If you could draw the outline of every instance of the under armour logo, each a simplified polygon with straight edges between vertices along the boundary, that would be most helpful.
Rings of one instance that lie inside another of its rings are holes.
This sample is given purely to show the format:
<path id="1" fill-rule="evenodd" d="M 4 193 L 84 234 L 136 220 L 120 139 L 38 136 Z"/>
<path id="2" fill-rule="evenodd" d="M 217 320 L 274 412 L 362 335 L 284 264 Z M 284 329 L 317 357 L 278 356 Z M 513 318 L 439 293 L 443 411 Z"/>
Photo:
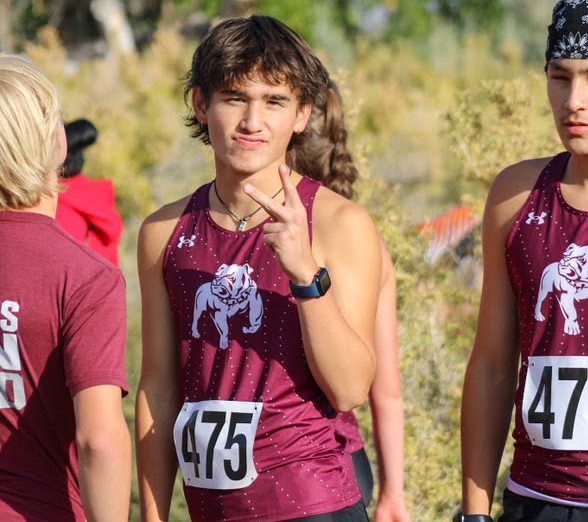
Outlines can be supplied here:
<path id="1" fill-rule="evenodd" d="M 179 239 L 177 246 L 177 248 L 183 248 L 184 246 L 189 247 L 193 247 L 195 243 L 194 241 L 196 237 L 197 236 L 193 235 L 188 239 L 187 239 L 182 235 Z"/>
<path id="2" fill-rule="evenodd" d="M 540 216 L 536 216 L 534 212 L 528 213 L 528 217 L 525 223 L 530 224 L 535 223 L 539 225 L 544 224 L 546 215 L 548 214 L 546 212 L 542 212 Z"/>

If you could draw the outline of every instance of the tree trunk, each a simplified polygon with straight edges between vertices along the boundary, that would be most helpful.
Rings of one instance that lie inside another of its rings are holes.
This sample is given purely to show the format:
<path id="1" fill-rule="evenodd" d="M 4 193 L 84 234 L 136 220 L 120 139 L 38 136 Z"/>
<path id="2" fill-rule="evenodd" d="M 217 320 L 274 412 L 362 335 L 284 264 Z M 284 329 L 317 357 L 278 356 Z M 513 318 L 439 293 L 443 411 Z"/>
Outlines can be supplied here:
<path id="1" fill-rule="evenodd" d="M 93 16 L 101 26 L 110 49 L 116 54 L 128 55 L 134 53 L 136 49 L 132 31 L 122 4 L 119 0 L 92 0 L 90 5 Z"/>
<path id="2" fill-rule="evenodd" d="M 221 14 L 223 18 L 245 16 L 252 13 L 255 9 L 255 0 L 223 0 L 221 10 Z"/>
<path id="3" fill-rule="evenodd" d="M 128 12 L 132 19 L 137 19 L 146 18 L 152 20 L 160 19 L 164 0 L 127 0 L 126 4 Z"/>
<path id="4" fill-rule="evenodd" d="M 0 52 L 10 53 L 13 49 L 13 43 L 11 11 L 11 0 L 0 0 Z"/>

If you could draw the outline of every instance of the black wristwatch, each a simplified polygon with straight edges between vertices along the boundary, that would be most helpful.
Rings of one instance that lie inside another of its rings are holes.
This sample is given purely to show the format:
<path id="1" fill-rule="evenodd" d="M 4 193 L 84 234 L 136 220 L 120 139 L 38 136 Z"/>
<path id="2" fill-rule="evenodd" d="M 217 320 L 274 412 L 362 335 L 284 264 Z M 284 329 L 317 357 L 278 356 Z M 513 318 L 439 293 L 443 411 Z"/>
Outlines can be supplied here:
<path id="1" fill-rule="evenodd" d="M 461 511 L 455 515 L 452 522 L 493 522 L 492 517 L 487 515 L 472 514 L 466 515 Z"/>
<path id="2" fill-rule="evenodd" d="M 290 282 L 290 289 L 293 296 L 297 298 L 316 298 L 325 295 L 331 285 L 329 274 L 326 268 L 322 267 L 315 275 L 311 284 L 307 286 L 303 285 L 298 285 Z"/>

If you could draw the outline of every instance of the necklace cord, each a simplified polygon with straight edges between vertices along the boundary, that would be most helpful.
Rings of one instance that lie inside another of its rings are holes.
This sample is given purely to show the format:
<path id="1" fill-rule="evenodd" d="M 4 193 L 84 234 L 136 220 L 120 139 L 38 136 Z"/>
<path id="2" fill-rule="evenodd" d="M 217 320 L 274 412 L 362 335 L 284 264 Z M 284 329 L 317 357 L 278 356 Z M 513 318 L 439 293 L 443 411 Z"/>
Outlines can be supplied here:
<path id="1" fill-rule="evenodd" d="M 239 232 L 244 230 L 249 219 L 259 212 L 263 207 L 261 204 L 259 207 L 249 214 L 242 217 L 240 217 L 232 211 L 220 196 L 217 189 L 216 178 L 213 182 L 213 186 L 215 194 L 217 198 L 221 204 L 232 218 L 237 222 L 239 222 Z M 283 187 L 279 187 L 281 188 L 270 198 L 274 199 L 283 191 Z"/>

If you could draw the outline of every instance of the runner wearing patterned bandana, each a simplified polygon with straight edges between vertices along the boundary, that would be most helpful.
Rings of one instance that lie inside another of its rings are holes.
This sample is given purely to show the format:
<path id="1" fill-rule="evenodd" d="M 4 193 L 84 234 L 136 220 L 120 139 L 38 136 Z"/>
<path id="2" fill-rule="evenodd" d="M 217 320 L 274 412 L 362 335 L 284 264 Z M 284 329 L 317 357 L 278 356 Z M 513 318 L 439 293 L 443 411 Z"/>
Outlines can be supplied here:
<path id="1" fill-rule="evenodd" d="M 462 408 L 463 513 L 455 520 L 472 521 L 489 520 L 497 473 L 514 405 L 515 409 L 514 458 L 503 499 L 504 510 L 500 522 L 578 522 L 588 520 L 588 344 L 584 341 L 588 327 L 588 137 L 588 0 L 566 0 L 555 4 L 546 53 L 547 92 L 557 130 L 566 151 L 552 158 L 527 160 L 507 168 L 496 179 L 488 196 L 483 225 L 484 279 L 476 340 L 466 374 Z"/>
<path id="2" fill-rule="evenodd" d="M 267 16 L 223 21 L 204 39 L 195 53 L 185 92 L 192 102 L 194 134 L 213 147 L 216 178 L 180 201 L 165 206 L 146 220 L 139 237 L 139 266 L 143 303 L 143 364 L 137 399 L 137 446 L 143 521 L 167 520 L 177 465 L 182 471 L 186 500 L 192 521 L 368 521 L 354 477 L 351 459 L 335 436 L 332 422 L 338 411 L 347 411 L 366 400 L 375 371 L 374 328 L 381 265 L 378 235 L 365 210 L 286 166 L 286 152 L 295 141 L 303 139 L 313 100 L 329 81 L 328 73 L 303 40 L 285 25 Z"/>

